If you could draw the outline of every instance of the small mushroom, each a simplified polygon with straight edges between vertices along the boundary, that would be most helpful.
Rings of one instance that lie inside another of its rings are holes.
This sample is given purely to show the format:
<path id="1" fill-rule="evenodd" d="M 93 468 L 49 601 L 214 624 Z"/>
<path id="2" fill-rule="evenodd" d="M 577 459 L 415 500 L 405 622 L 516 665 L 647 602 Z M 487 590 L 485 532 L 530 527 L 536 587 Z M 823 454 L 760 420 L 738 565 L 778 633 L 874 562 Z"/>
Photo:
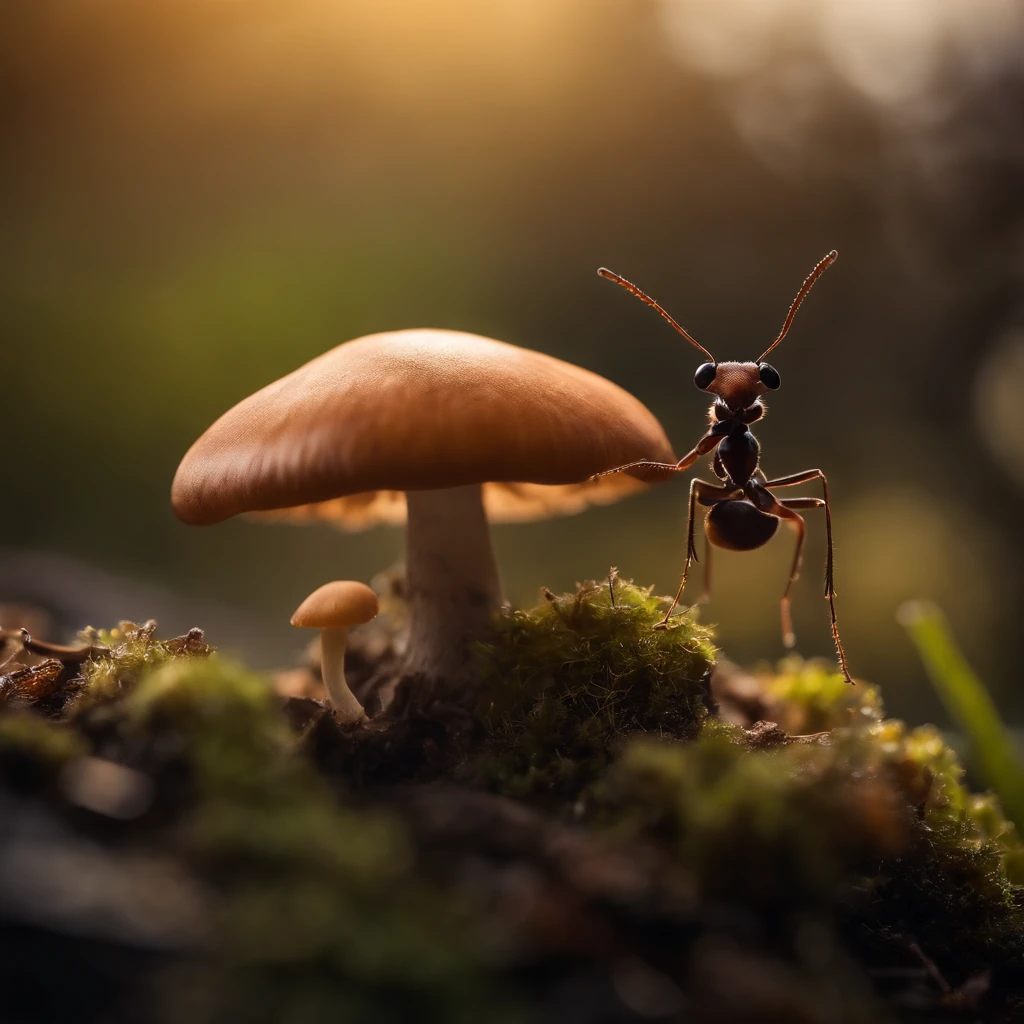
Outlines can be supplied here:
<path id="1" fill-rule="evenodd" d="M 470 676 L 472 643 L 486 634 L 501 603 L 501 588 L 487 521 L 520 522 L 579 512 L 590 505 L 612 503 L 668 475 L 642 468 L 589 481 L 593 474 L 633 461 L 676 462 L 660 422 L 637 398 L 601 376 L 544 354 L 462 332 L 420 329 L 376 334 L 342 344 L 238 403 L 210 427 L 183 457 L 172 486 L 172 504 L 177 517 L 188 524 L 214 524 L 241 513 L 265 512 L 294 521 L 330 521 L 349 529 L 405 522 L 409 629 L 402 670 L 456 688 Z"/>
<path id="2" fill-rule="evenodd" d="M 362 706 L 349 689 L 344 672 L 344 661 L 349 628 L 369 622 L 378 613 L 378 599 L 373 590 L 361 583 L 353 581 L 335 581 L 321 586 L 302 602 L 291 618 L 291 624 L 297 627 L 321 629 L 321 660 L 323 681 L 336 717 L 341 723 L 348 724 L 357 723 L 366 717 Z"/>

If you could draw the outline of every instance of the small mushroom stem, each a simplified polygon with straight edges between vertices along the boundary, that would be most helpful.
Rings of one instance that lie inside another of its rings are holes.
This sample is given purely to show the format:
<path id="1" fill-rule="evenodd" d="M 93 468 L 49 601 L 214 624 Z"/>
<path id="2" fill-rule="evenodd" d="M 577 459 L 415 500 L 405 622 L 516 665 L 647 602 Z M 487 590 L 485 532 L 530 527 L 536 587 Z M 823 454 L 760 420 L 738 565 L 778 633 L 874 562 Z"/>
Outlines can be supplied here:
<path id="1" fill-rule="evenodd" d="M 323 681 L 336 717 L 343 724 L 357 723 L 365 717 L 364 709 L 348 687 L 344 671 L 344 661 L 349 628 L 334 627 L 321 629 L 321 658 Z"/>
<path id="2" fill-rule="evenodd" d="M 471 672 L 471 644 L 488 634 L 501 601 L 501 586 L 483 502 L 481 485 L 473 485 L 443 490 L 407 492 L 407 544 L 406 567 L 410 626 L 405 661 L 408 670 L 453 688 L 466 680 Z"/>

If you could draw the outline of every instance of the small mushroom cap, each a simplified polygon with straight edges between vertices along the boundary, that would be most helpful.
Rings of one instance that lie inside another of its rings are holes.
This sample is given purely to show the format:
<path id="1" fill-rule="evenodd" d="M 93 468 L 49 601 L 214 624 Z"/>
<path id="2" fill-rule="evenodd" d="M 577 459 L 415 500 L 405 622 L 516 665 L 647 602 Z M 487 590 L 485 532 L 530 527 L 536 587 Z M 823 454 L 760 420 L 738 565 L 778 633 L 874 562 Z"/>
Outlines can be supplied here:
<path id="1" fill-rule="evenodd" d="M 342 344 L 240 402 L 212 425 L 183 457 L 172 487 L 172 505 L 178 518 L 190 524 L 212 524 L 241 513 L 286 509 L 295 518 L 328 518 L 353 527 L 404 520 L 404 492 L 486 484 L 484 504 L 493 520 L 525 520 L 578 511 L 590 504 L 614 501 L 658 478 L 652 473 L 618 474 L 587 484 L 590 475 L 636 460 L 675 462 L 671 447 L 657 419 L 636 397 L 599 375 L 549 356 L 479 336 L 451 331 L 422 329 L 377 334 Z"/>
<path id="2" fill-rule="evenodd" d="M 378 598 L 374 591 L 364 584 L 356 581 L 334 581 L 319 587 L 302 602 L 291 618 L 291 624 L 296 627 L 315 628 L 336 628 L 360 625 L 372 620 L 378 614 Z"/>

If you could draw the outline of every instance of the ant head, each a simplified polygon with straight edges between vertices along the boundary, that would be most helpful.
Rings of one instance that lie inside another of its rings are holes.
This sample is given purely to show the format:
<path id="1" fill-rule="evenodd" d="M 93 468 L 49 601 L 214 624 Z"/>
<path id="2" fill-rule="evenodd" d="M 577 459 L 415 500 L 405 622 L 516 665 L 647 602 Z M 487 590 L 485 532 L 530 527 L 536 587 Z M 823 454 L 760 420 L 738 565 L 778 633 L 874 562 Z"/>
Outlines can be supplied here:
<path id="1" fill-rule="evenodd" d="M 730 409 L 738 410 L 747 408 L 766 392 L 780 388 L 781 379 L 777 370 L 763 360 L 781 342 L 788 332 L 798 309 L 817 279 L 837 258 L 837 252 L 833 250 L 819 261 L 805 280 L 790 307 L 782 328 L 774 341 L 756 362 L 716 362 L 710 352 L 701 345 L 653 299 L 636 286 L 605 268 L 599 268 L 598 274 L 621 285 L 642 301 L 656 309 L 682 336 L 704 354 L 708 360 L 697 369 L 694 380 L 698 389 L 717 395 Z"/>
<path id="2" fill-rule="evenodd" d="M 778 371 L 765 362 L 718 362 L 703 363 L 698 369 L 694 378 L 695 385 L 701 390 L 717 396 L 732 410 L 748 409 L 763 393 L 780 388 L 781 380 Z"/>

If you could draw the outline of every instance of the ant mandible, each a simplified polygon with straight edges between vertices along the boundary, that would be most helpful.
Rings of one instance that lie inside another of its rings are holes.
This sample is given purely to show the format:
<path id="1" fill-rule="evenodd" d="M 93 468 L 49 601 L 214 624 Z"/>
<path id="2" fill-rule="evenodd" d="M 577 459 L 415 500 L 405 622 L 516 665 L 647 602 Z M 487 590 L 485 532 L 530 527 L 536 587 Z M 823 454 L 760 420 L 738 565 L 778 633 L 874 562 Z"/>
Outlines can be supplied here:
<path id="1" fill-rule="evenodd" d="M 782 642 L 789 648 L 795 644 L 790 612 L 790 590 L 800 574 L 807 525 L 797 509 L 825 508 L 827 543 L 825 596 L 829 604 L 832 634 L 842 674 L 848 683 L 853 683 L 839 635 L 834 602 L 832 525 L 827 478 L 819 468 L 768 480 L 759 467 L 759 445 L 748 426 L 761 418 L 765 408 L 759 397 L 781 386 L 779 371 L 763 360 L 787 335 L 797 311 L 819 276 L 838 258 L 834 249 L 812 269 L 793 301 L 778 336 L 755 362 L 717 362 L 661 305 L 636 286 L 608 269 L 600 268 L 597 274 L 618 284 L 659 312 L 682 336 L 704 354 L 708 361 L 699 366 L 693 378 L 698 389 L 717 396 L 709 411 L 710 428 L 693 449 L 675 464 L 639 460 L 595 475 L 593 479 L 643 466 L 653 470 L 683 472 L 699 458 L 713 453 L 712 470 L 723 484 L 712 484 L 694 477 L 690 484 L 686 557 L 679 588 L 667 613 L 657 627 L 666 628 L 684 590 L 691 563 L 698 561 L 694 539 L 695 504 L 710 508 L 705 520 L 706 537 L 704 591 L 699 603 L 708 600 L 710 587 L 710 545 L 737 551 L 758 549 L 774 536 L 781 520 L 796 529 L 797 541 L 790 575 L 781 600 Z M 822 481 L 823 499 L 808 497 L 779 499 L 771 491 L 816 480 Z"/>

